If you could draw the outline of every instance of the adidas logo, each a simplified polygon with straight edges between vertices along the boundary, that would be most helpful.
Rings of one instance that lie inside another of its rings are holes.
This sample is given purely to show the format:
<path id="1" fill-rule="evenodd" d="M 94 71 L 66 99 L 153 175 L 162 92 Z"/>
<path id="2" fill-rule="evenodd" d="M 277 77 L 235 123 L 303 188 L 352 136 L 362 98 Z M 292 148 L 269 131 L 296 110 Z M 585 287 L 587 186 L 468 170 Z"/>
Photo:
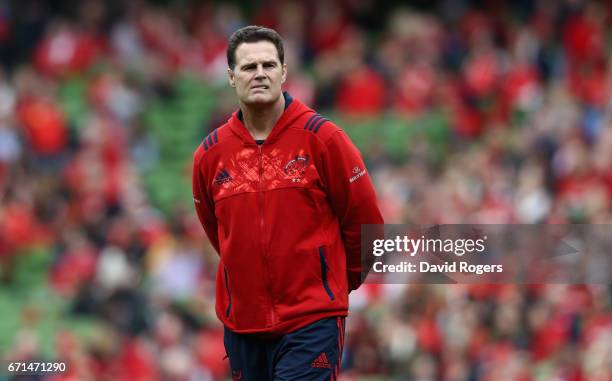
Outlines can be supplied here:
<path id="1" fill-rule="evenodd" d="M 232 178 L 230 174 L 224 169 L 223 169 L 219 171 L 215 177 L 214 182 L 214 184 L 219 185 L 226 183 L 232 180 Z"/>
<path id="2" fill-rule="evenodd" d="M 331 367 L 329 363 L 326 355 L 325 352 L 323 352 L 312 362 L 311 367 L 316 368 L 322 368 L 331 369 Z"/>

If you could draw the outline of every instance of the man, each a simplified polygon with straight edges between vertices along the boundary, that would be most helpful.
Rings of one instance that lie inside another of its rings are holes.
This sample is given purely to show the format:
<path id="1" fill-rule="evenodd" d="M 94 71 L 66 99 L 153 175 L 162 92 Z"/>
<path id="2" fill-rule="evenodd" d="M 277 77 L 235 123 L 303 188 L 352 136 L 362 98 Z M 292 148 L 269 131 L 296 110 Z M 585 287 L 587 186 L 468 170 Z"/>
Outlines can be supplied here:
<path id="1" fill-rule="evenodd" d="M 281 37 L 273 30 L 256 26 L 248 26 L 237 31 L 230 37 L 227 51 L 229 84 L 235 88 L 240 108 L 227 122 L 207 136 L 194 154 L 193 191 L 196 210 L 208 237 L 221 257 L 217 273 L 216 313 L 225 326 L 225 344 L 234 380 L 312 380 L 337 379 L 344 338 L 344 321 L 348 308 L 348 293 L 361 285 L 360 250 L 361 224 L 383 224 L 372 184 L 360 155 L 343 130 L 281 90 L 288 74 Z"/>

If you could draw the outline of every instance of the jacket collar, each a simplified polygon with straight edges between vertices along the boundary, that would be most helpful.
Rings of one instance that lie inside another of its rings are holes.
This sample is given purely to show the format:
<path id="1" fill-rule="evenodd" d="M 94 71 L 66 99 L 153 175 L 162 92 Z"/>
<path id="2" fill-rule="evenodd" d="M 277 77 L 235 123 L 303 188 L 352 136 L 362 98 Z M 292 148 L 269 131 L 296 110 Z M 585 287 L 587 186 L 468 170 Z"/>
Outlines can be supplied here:
<path id="1" fill-rule="evenodd" d="M 305 113 L 312 110 L 296 99 L 293 99 L 288 92 L 284 91 L 283 96 L 285 99 L 285 105 L 283 113 L 266 139 L 264 144 L 268 144 L 276 140 L 280 134 L 300 116 Z M 233 113 L 228 122 L 232 131 L 246 144 L 250 144 L 255 145 L 256 143 L 254 139 L 247 129 L 243 122 L 242 110 L 239 109 Z"/>

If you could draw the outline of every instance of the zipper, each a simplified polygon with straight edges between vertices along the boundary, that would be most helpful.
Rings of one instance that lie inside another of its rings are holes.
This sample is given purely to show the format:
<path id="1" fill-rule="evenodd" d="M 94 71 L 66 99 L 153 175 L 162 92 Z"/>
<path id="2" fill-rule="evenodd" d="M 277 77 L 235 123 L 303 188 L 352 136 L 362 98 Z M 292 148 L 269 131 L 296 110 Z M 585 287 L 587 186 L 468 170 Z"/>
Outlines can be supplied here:
<path id="1" fill-rule="evenodd" d="M 231 309 L 232 304 L 232 300 L 229 283 L 228 272 L 226 267 L 224 265 L 225 285 L 227 294 L 229 302 L 225 313 L 226 317 L 230 317 L 229 316 Z"/>
<path id="2" fill-rule="evenodd" d="M 332 301 L 336 299 L 329 285 L 327 277 L 327 272 L 329 269 L 325 256 L 325 247 L 321 245 L 318 249 L 321 268 L 321 275 L 324 288 L 329 297 Z"/>
<path id="3" fill-rule="evenodd" d="M 265 236 L 264 232 L 265 228 L 264 215 L 264 205 L 263 182 L 264 171 L 263 164 L 263 144 L 259 144 L 258 148 L 259 176 L 258 195 L 260 210 L 260 230 L 262 257 L 264 264 L 268 270 L 265 274 L 267 279 L 266 286 L 269 295 L 270 305 L 271 324 L 273 326 L 276 318 L 275 316 L 272 287 L 271 289 L 270 268 L 268 258 L 266 251 Z"/>

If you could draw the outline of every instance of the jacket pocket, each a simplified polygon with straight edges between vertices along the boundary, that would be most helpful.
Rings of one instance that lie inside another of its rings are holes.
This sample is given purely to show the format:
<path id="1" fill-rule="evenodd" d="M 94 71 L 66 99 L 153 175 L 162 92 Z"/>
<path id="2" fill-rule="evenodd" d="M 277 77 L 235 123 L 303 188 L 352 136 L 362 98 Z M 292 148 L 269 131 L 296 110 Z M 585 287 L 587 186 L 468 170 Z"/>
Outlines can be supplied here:
<path id="1" fill-rule="evenodd" d="M 327 275 L 329 268 L 326 261 L 325 252 L 325 248 L 326 247 L 322 246 L 318 248 L 321 270 L 321 277 L 324 288 L 329 297 L 332 301 L 336 299 L 330 287 L 328 282 Z"/>
<path id="2" fill-rule="evenodd" d="M 224 281 L 228 299 L 228 305 L 225 312 L 226 317 L 229 317 L 230 311 L 231 313 L 232 302 L 232 298 L 229 284 L 229 280 L 227 268 L 224 265 L 224 277 L 225 277 Z"/>

